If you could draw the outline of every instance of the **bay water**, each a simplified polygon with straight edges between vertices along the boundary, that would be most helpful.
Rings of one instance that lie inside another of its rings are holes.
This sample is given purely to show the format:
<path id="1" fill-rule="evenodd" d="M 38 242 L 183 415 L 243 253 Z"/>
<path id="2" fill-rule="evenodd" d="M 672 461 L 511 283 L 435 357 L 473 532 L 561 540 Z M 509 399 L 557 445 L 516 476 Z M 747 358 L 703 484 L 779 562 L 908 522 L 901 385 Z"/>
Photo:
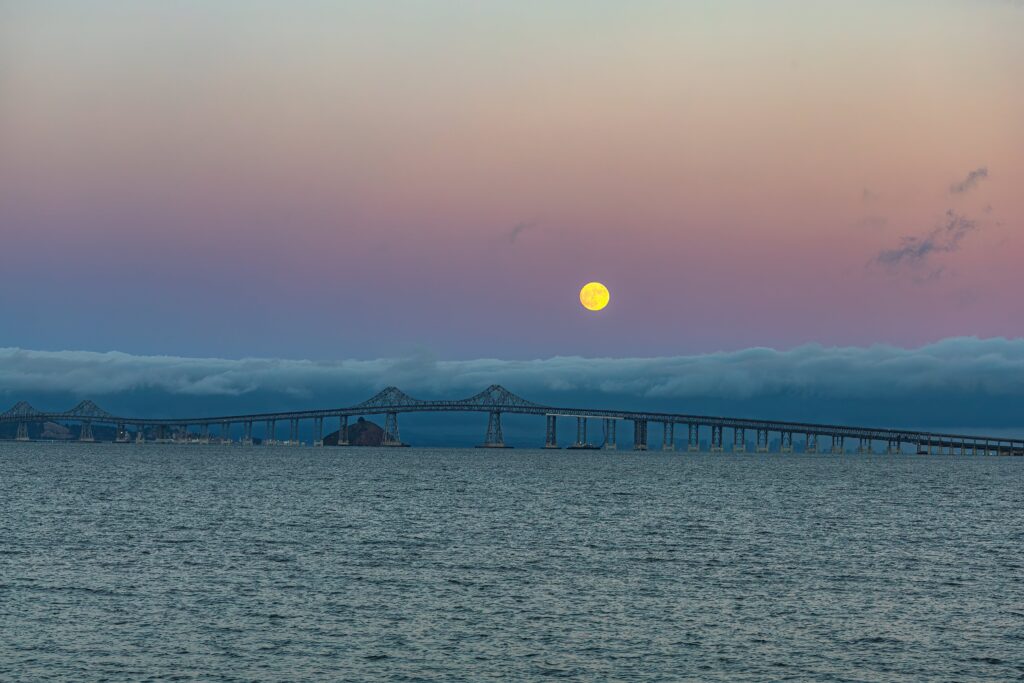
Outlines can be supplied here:
<path id="1" fill-rule="evenodd" d="M 1007 681 L 1024 679 L 1024 459 L 991 457 L 648 453 L 589 451 L 337 448 L 1 443 L 0 459 L 0 680 L 350 680 L 354 681 L 629 680 Z"/>

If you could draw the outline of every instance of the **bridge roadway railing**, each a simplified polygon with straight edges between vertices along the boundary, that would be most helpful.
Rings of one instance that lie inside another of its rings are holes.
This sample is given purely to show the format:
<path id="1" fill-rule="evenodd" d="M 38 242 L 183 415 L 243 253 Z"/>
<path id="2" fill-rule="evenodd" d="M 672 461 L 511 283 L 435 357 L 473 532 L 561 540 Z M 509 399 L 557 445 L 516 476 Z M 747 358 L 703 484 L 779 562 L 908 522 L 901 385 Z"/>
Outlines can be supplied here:
<path id="1" fill-rule="evenodd" d="M 997 445 L 1024 454 L 1024 439 L 899 429 L 742 418 L 676 413 L 548 406 L 535 404 L 515 396 L 498 387 L 491 387 L 505 393 L 496 401 L 466 400 L 449 400 L 427 401 L 412 399 L 399 392 L 401 401 L 371 400 L 353 406 L 325 409 L 175 418 L 143 418 L 111 415 L 90 404 L 91 412 L 76 410 L 57 412 L 38 411 L 24 404 L 21 410 L 0 414 L 0 423 L 79 422 L 93 424 L 115 425 L 121 430 L 127 428 L 197 426 L 205 431 L 212 425 L 228 426 L 241 423 L 272 423 L 280 421 L 315 420 L 321 425 L 325 418 L 346 418 L 365 415 L 374 415 L 443 412 L 476 412 L 494 415 L 511 414 L 626 420 L 644 424 L 644 436 L 649 422 L 671 425 L 682 424 L 719 430 L 723 429 L 856 439 L 907 444 L 924 444 L 941 449 L 983 448 L 988 443 L 994 451 Z"/>

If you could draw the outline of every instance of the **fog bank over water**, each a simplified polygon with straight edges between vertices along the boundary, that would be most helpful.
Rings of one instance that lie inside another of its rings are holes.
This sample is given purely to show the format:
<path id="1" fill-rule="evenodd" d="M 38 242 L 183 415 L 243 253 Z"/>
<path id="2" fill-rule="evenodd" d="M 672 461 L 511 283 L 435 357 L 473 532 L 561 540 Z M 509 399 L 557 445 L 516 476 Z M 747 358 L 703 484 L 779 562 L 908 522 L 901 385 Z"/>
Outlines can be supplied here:
<path id="1" fill-rule="evenodd" d="M 387 385 L 395 385 L 417 398 L 461 398 L 496 382 L 533 401 L 550 405 L 661 409 L 682 412 L 916 427 L 1013 430 L 1024 423 L 1019 407 L 1024 396 L 1024 339 L 981 338 L 952 338 L 910 350 L 887 346 L 828 348 L 812 344 L 785 351 L 761 348 L 707 354 L 649 358 L 599 358 L 565 357 L 520 361 L 494 359 L 440 360 L 427 356 L 329 362 L 282 359 L 234 359 L 139 356 L 116 352 L 0 350 L 0 396 L 8 403 L 26 399 L 43 410 L 62 408 L 81 398 L 92 398 L 112 412 L 151 416 L 344 406 L 361 401 Z"/>

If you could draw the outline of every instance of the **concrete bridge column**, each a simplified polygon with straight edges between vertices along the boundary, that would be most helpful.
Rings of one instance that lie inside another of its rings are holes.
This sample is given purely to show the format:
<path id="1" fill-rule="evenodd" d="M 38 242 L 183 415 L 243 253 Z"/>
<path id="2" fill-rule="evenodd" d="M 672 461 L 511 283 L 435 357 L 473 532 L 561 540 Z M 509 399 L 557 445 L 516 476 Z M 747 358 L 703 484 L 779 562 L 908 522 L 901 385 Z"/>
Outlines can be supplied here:
<path id="1" fill-rule="evenodd" d="M 858 452 L 862 454 L 871 454 L 873 450 L 872 440 L 867 438 L 860 438 L 859 443 Z"/>
<path id="2" fill-rule="evenodd" d="M 546 415 L 546 427 L 545 448 L 550 449 L 558 449 L 557 439 L 556 426 L 557 417 L 554 415 Z"/>
<path id="3" fill-rule="evenodd" d="M 665 421 L 663 424 L 663 440 L 662 451 L 675 451 L 674 434 L 674 422 Z"/>
<path id="4" fill-rule="evenodd" d="M 231 422 L 225 421 L 221 423 L 220 438 L 222 444 L 228 444 L 232 443 L 230 431 L 231 427 Z"/>
<path id="5" fill-rule="evenodd" d="M 28 426 L 26 422 L 19 422 L 17 428 L 16 441 L 29 441 Z"/>
<path id="6" fill-rule="evenodd" d="M 898 440 L 889 440 L 887 444 L 887 453 L 891 455 L 898 454 L 902 452 L 902 442 Z"/>
<path id="7" fill-rule="evenodd" d="M 210 440 L 209 431 L 210 431 L 210 427 L 209 423 L 203 423 L 200 427 L 200 443 L 205 444 L 209 444 Z"/>
<path id="8" fill-rule="evenodd" d="M 400 446 L 404 445 L 401 440 L 398 423 L 398 416 L 397 412 L 387 412 L 385 420 L 385 425 L 382 444 L 380 445 L 389 447 L 396 446 Z"/>
<path id="9" fill-rule="evenodd" d="M 746 446 L 745 429 L 741 428 L 734 428 L 733 431 L 734 438 L 733 449 L 733 453 L 742 453 L 746 451 Z"/>
<path id="10" fill-rule="evenodd" d="M 758 429 L 756 432 L 756 451 L 759 453 L 765 453 L 769 452 L 769 434 L 767 429 Z"/>
<path id="11" fill-rule="evenodd" d="M 140 424 L 136 426 L 136 430 L 137 428 L 135 440 L 137 444 L 141 444 L 145 442 L 145 424 Z"/>
<path id="12" fill-rule="evenodd" d="M 719 425 L 712 425 L 712 437 L 710 449 L 711 453 L 720 453 L 724 452 L 723 428 Z"/>
<path id="13" fill-rule="evenodd" d="M 345 446 L 349 445 L 348 432 L 348 415 L 339 415 L 339 425 L 338 446 Z"/>
<path id="14" fill-rule="evenodd" d="M 634 450 L 641 451 L 645 451 L 648 449 L 647 434 L 647 428 L 648 424 L 646 419 L 636 419 L 634 422 Z"/>
<path id="15" fill-rule="evenodd" d="M 81 423 L 80 432 L 80 441 L 85 442 L 93 442 L 94 440 L 91 427 L 91 421 L 86 420 Z"/>
<path id="16" fill-rule="evenodd" d="M 688 435 L 687 450 L 690 452 L 698 452 L 700 447 L 699 438 L 699 425 L 694 423 L 690 423 L 687 425 L 688 429 Z"/>
<path id="17" fill-rule="evenodd" d="M 604 418 L 604 440 L 603 447 L 608 450 L 617 450 L 616 435 L 616 420 L 609 418 Z"/>
<path id="18" fill-rule="evenodd" d="M 289 427 L 289 446 L 295 446 L 299 445 L 299 420 L 291 417 Z"/>
<path id="19" fill-rule="evenodd" d="M 832 448 L 831 450 L 832 454 L 841 454 L 845 453 L 845 439 L 843 435 L 833 434 L 832 437 Z"/>
<path id="20" fill-rule="evenodd" d="M 786 454 L 791 454 L 793 451 L 793 445 L 792 441 L 793 437 L 793 432 L 780 432 L 780 452 Z"/>
<path id="21" fill-rule="evenodd" d="M 276 443 L 276 420 L 272 419 L 266 420 L 265 431 L 264 446 L 269 446 Z"/>
<path id="22" fill-rule="evenodd" d="M 253 425 L 253 420 L 246 420 L 243 424 L 243 436 L 242 445 L 249 446 L 253 445 L 252 429 Z"/>
<path id="23" fill-rule="evenodd" d="M 323 447 L 323 417 L 316 417 L 314 420 L 314 447 Z"/>
<path id="24" fill-rule="evenodd" d="M 123 422 L 117 424 L 115 441 L 118 443 L 127 443 L 129 440 L 128 433 L 125 425 Z"/>

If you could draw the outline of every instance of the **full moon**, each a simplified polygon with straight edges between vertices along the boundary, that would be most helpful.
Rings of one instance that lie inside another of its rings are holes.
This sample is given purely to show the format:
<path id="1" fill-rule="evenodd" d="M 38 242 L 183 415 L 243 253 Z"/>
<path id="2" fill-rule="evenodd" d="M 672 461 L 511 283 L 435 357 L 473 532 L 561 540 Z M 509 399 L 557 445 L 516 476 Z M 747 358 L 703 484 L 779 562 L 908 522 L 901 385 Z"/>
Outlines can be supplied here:
<path id="1" fill-rule="evenodd" d="M 598 311 L 606 307 L 609 302 L 610 295 L 606 286 L 599 282 L 590 282 L 583 286 L 579 294 L 580 301 L 584 308 L 593 311 Z"/>

